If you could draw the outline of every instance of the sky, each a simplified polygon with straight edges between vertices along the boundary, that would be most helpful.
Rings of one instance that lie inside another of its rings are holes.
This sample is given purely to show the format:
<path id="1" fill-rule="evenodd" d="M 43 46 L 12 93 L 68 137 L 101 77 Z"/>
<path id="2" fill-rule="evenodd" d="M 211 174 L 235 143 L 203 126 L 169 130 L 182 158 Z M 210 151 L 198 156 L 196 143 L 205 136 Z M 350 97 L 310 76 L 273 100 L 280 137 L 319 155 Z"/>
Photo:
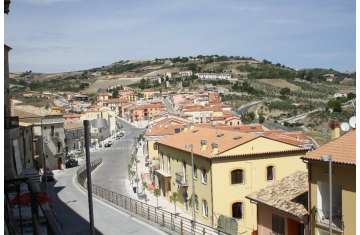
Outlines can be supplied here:
<path id="1" fill-rule="evenodd" d="M 280 63 L 297 69 L 319 67 L 336 69 L 342 71 L 355 71 L 355 17 L 355 0 L 199 0 L 138 0 L 134 1 L 112 0 L 12 0 L 10 7 L 10 13 L 5 16 L 5 43 L 13 48 L 10 55 L 10 70 L 14 72 L 29 70 L 36 72 L 60 72 L 87 69 L 110 64 L 116 61 L 132 59 L 150 59 L 168 57 L 205 55 L 210 54 L 241 56 L 249 56 L 259 59 L 267 59 L 275 63 Z"/>

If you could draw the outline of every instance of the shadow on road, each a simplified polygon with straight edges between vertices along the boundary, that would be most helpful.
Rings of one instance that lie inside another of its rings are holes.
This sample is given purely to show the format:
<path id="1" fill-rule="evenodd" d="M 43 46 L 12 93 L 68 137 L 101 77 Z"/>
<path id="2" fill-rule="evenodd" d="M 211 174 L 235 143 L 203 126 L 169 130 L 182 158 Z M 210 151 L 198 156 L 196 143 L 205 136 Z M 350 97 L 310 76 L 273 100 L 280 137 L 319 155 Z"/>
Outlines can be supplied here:
<path id="1" fill-rule="evenodd" d="M 56 186 L 56 181 L 48 185 L 49 189 L 49 193 L 51 197 L 53 210 L 57 220 L 62 230 L 63 234 L 71 235 L 90 234 L 90 226 L 89 222 L 82 217 L 75 211 L 68 206 L 72 203 L 76 203 L 77 199 L 72 200 L 64 202 L 58 197 L 59 192 L 60 192 L 66 187 L 60 186 Z M 104 235 L 100 231 L 95 228 L 96 235 Z"/>

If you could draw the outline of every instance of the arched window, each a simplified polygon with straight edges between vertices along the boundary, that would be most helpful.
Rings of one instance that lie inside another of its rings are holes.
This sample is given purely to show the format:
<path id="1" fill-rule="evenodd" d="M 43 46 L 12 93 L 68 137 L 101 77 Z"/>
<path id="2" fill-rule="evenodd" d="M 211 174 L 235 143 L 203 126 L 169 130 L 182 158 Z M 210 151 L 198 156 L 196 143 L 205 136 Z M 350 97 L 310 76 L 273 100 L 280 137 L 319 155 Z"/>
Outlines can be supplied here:
<path id="1" fill-rule="evenodd" d="M 267 180 L 270 181 L 274 179 L 274 166 L 268 166 L 266 172 L 267 170 Z"/>
<path id="2" fill-rule="evenodd" d="M 243 217 L 243 207 L 242 202 L 237 202 L 233 204 L 232 205 L 232 216 L 233 218 L 242 219 Z"/>
<path id="3" fill-rule="evenodd" d="M 235 170 L 234 169 L 231 173 L 231 184 L 242 184 L 244 181 L 243 170 L 239 169 Z"/>

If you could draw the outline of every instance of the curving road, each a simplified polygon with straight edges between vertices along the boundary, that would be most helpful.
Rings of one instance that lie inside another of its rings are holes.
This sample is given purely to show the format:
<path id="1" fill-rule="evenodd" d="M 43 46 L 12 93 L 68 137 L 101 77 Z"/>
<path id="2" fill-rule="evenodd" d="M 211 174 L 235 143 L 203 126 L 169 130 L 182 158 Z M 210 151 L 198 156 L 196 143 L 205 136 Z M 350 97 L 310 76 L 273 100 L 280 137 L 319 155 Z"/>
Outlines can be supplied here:
<path id="1" fill-rule="evenodd" d="M 55 182 L 50 185 L 49 190 L 52 200 L 53 209 L 57 219 L 63 231 L 63 234 L 75 235 L 79 234 L 89 234 L 88 206 L 87 193 L 81 189 L 79 185 L 74 181 L 77 167 L 54 172 Z M 93 174 L 93 182 L 109 189 L 121 192 L 125 192 L 123 180 L 127 178 L 127 163 L 131 146 L 135 142 L 134 138 L 143 130 L 136 129 L 126 124 L 122 124 L 127 134 L 122 140 L 116 142 L 113 148 L 108 150 L 91 154 L 91 158 L 103 157 L 103 164 L 96 169 Z M 165 234 L 165 233 L 139 220 L 95 198 L 93 199 L 95 227 L 97 234 L 111 235 L 132 234 L 146 235 L 159 234 Z"/>

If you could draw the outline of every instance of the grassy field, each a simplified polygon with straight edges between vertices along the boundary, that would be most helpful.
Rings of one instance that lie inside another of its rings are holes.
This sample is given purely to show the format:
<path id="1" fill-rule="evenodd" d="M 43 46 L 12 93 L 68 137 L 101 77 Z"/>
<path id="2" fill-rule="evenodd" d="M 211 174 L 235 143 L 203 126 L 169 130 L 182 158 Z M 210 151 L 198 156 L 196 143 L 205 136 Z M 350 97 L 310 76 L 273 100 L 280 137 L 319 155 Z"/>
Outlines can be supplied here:
<path id="1" fill-rule="evenodd" d="M 106 89 L 112 86 L 120 85 L 125 86 L 127 86 L 135 83 L 140 81 L 142 79 L 138 77 L 136 78 L 125 78 L 107 79 L 99 79 L 97 80 L 93 83 L 86 89 L 82 92 L 89 93 L 94 93 L 98 91 L 98 89 Z"/>
<path id="2" fill-rule="evenodd" d="M 260 79 L 256 80 L 267 85 L 269 85 L 280 88 L 288 88 L 292 91 L 296 91 L 301 89 L 300 87 L 293 84 L 283 79 Z"/>

